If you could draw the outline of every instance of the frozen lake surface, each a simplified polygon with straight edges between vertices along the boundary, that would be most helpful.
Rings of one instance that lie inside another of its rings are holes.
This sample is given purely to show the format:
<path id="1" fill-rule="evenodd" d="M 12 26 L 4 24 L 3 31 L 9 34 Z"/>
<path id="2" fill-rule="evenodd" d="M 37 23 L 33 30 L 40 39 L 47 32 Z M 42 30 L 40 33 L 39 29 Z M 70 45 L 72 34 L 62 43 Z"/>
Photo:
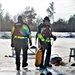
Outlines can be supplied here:
<path id="1" fill-rule="evenodd" d="M 10 43 L 11 45 L 11 40 L 9 39 L 0 39 L 0 75 L 31 75 L 31 74 L 35 75 L 36 72 L 36 75 L 40 75 L 38 71 L 36 69 L 35 71 L 34 61 L 35 63 L 34 59 L 30 59 L 32 60 L 28 59 L 29 66 L 31 70 L 30 72 L 28 71 L 29 72 L 25 72 L 29 74 L 23 74 L 22 70 L 20 73 L 21 74 L 17 74 L 15 67 L 15 58 L 4 57 L 6 56 L 4 55 L 11 55 L 12 53 Z M 69 60 L 70 48 L 75 48 L 75 38 L 74 37 L 72 38 L 68 37 L 70 38 L 61 37 L 63 38 L 60 37 L 60 39 L 58 36 L 56 41 L 54 41 L 52 40 L 53 45 L 52 46 L 52 55 L 51 53 L 52 56 L 57 55 L 61 57 L 62 57 L 63 61 L 68 64 L 65 66 L 58 66 L 54 68 L 56 69 L 63 73 L 67 75 L 75 75 L 75 65 L 74 67 L 70 66 L 72 63 L 75 63 L 74 59 L 72 58 L 71 62 L 69 64 Z M 62 35 L 62 33 L 52 33 L 55 34 L 57 36 L 57 35 L 61 35 L 64 36 L 65 34 L 66 37 L 67 32 L 66 34 L 64 33 L 63 32 L 64 35 Z M 35 45 L 35 38 L 33 38 L 33 45 L 38 46 L 36 45 L 38 44 Z M 33 37 L 35 37 L 34 33 L 33 32 Z"/>

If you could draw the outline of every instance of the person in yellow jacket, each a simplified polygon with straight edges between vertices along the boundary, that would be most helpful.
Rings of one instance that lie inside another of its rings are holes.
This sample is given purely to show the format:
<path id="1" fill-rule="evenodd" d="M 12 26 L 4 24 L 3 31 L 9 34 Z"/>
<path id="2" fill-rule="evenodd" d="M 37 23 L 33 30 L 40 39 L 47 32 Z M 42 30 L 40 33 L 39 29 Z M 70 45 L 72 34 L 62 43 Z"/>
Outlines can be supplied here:
<path id="1" fill-rule="evenodd" d="M 53 38 L 55 42 L 56 38 L 57 37 L 53 35 L 52 32 L 50 24 L 50 21 L 48 17 L 46 16 L 43 21 L 43 23 L 38 26 L 38 31 L 36 37 L 38 37 L 40 44 L 45 48 L 41 51 L 43 52 L 42 57 L 42 61 L 40 67 L 42 68 L 48 66 L 49 67 L 53 67 L 51 66 L 53 65 L 49 64 L 51 53 L 51 38 Z M 44 56 L 45 50 L 47 50 L 46 54 L 45 63 L 44 62 Z"/>
<path id="2" fill-rule="evenodd" d="M 23 54 L 22 67 L 26 67 L 28 65 L 27 61 L 27 57 L 28 43 L 28 38 L 31 46 L 32 44 L 31 37 L 31 33 L 30 29 L 27 24 L 23 22 L 22 17 L 23 16 L 18 16 L 18 22 L 13 24 L 15 25 L 12 27 L 11 36 L 11 47 L 15 47 L 16 59 L 16 69 L 19 70 L 20 70 L 20 56 L 21 48 L 23 50 Z"/>

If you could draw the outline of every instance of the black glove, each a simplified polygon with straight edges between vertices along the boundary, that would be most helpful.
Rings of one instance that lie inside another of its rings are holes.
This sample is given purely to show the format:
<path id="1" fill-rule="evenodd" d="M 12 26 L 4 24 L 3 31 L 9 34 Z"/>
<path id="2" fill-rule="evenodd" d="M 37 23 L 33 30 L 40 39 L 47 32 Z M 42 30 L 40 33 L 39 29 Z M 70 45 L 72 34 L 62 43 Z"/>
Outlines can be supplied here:
<path id="1" fill-rule="evenodd" d="M 11 47 L 14 47 L 14 43 L 15 42 L 11 41 Z"/>
<path id="2" fill-rule="evenodd" d="M 29 39 L 30 47 L 32 45 L 32 41 L 30 40 Z"/>
<path id="3" fill-rule="evenodd" d="M 54 41 L 56 40 L 56 36 L 53 37 Z"/>

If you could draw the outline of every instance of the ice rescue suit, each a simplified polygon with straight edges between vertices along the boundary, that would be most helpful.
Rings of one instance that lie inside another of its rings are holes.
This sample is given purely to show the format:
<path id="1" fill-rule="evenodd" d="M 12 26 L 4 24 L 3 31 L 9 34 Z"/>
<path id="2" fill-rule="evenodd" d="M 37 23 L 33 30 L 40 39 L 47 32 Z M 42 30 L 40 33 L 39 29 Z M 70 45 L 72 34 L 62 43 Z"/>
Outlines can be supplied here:
<path id="1" fill-rule="evenodd" d="M 48 25 L 42 24 L 38 26 L 38 36 L 40 44 L 44 47 L 44 50 L 42 50 L 43 52 L 41 65 L 43 65 L 48 66 L 49 64 L 51 53 L 51 37 L 55 38 L 54 37 L 54 35 L 52 35 L 51 29 L 50 25 Z M 44 58 L 45 49 L 48 51 L 46 53 L 45 64 L 43 64 L 44 62 Z M 47 32 L 47 30 L 48 30 L 48 31 Z"/>
<path id="2" fill-rule="evenodd" d="M 20 23 L 17 22 L 17 24 L 16 22 L 12 28 L 12 32 L 11 33 L 12 35 L 11 36 L 13 40 L 16 54 L 16 66 L 20 67 L 20 53 L 22 48 L 23 52 L 23 57 L 22 66 L 24 67 L 26 65 L 27 61 L 27 57 L 28 43 L 28 37 L 31 42 L 31 32 L 27 24 L 23 23 L 24 22 Z"/>

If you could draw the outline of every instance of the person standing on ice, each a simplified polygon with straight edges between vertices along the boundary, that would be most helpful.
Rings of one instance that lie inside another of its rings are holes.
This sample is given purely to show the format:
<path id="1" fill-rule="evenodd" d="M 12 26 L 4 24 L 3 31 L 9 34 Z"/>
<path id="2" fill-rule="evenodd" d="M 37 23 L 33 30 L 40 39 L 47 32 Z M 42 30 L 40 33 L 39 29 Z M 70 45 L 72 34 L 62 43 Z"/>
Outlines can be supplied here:
<path id="1" fill-rule="evenodd" d="M 23 16 L 18 16 L 18 22 L 13 24 L 15 25 L 12 27 L 11 36 L 11 47 L 15 46 L 13 47 L 15 47 L 16 59 L 16 69 L 19 70 L 20 70 L 20 58 L 21 48 L 23 50 L 23 54 L 22 67 L 26 67 L 28 65 L 27 61 L 27 57 L 28 43 L 28 37 L 29 39 L 30 45 L 32 45 L 31 37 L 31 33 L 30 29 L 27 24 L 23 22 L 22 17 Z"/>
<path id="2" fill-rule="evenodd" d="M 38 27 L 38 31 L 36 36 L 38 37 L 40 44 L 41 45 L 44 47 L 44 50 L 42 50 L 43 54 L 42 57 L 42 61 L 40 67 L 40 68 L 47 67 L 52 67 L 52 65 L 50 63 L 49 65 L 51 53 L 51 38 L 53 38 L 55 42 L 56 38 L 57 37 L 53 35 L 51 29 L 50 23 L 50 19 L 46 16 L 43 21 L 43 24 L 40 24 Z M 45 63 L 44 65 L 44 58 L 45 48 L 47 50 L 46 54 Z"/>

